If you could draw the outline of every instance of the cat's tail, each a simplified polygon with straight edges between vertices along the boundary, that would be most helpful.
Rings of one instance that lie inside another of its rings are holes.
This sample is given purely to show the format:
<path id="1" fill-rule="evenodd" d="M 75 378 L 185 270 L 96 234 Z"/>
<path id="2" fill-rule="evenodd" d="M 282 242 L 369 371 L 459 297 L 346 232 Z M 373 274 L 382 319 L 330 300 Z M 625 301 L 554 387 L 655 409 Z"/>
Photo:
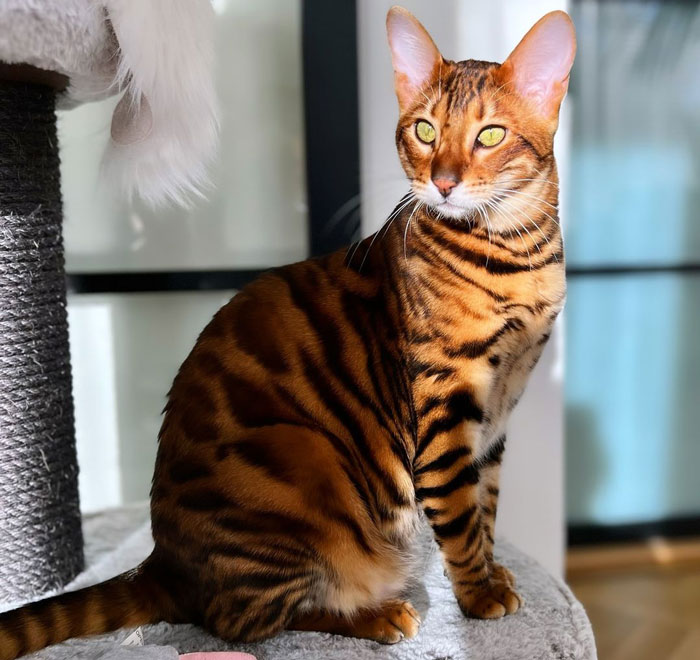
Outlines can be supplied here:
<path id="1" fill-rule="evenodd" d="M 76 591 L 41 600 L 18 609 L 0 614 L 0 660 L 13 660 L 18 657 L 70 638 L 104 633 L 123 627 L 130 627 L 178 618 L 176 605 L 171 595 L 162 585 L 162 581 L 152 556 L 137 568 L 102 583 Z"/>

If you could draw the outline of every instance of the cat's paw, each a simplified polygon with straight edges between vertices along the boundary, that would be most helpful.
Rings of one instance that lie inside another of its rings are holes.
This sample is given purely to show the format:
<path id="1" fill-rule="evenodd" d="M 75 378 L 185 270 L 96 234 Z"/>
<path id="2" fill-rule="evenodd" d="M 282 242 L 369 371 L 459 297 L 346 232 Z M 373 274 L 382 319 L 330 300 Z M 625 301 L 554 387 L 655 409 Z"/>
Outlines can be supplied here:
<path id="1" fill-rule="evenodd" d="M 295 630 L 316 631 L 374 640 L 386 644 L 394 644 L 405 638 L 412 638 L 417 634 L 421 623 L 419 614 L 409 602 L 400 600 L 389 600 L 377 608 L 360 610 L 351 617 L 336 613 L 319 611 L 306 613 L 289 625 L 290 629 Z"/>
<path id="2" fill-rule="evenodd" d="M 418 632 L 421 622 L 419 614 L 410 602 L 397 600 L 386 602 L 373 618 L 369 617 L 358 625 L 357 635 L 387 644 L 394 644 L 405 638 L 413 638 Z"/>
<path id="3" fill-rule="evenodd" d="M 486 619 L 496 619 L 516 612 L 522 605 L 522 599 L 515 590 L 515 579 L 510 570 L 498 564 L 494 564 L 490 575 L 484 583 L 472 586 L 465 584 L 458 595 L 459 605 L 465 615 L 470 617 Z"/>

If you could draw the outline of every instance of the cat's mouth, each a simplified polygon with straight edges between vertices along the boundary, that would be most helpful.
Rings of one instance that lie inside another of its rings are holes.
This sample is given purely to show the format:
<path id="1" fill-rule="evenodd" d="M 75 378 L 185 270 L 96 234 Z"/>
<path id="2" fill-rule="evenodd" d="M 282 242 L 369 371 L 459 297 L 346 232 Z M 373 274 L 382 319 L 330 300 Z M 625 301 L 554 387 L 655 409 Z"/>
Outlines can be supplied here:
<path id="1" fill-rule="evenodd" d="M 413 184 L 413 191 L 417 199 L 435 211 L 436 215 L 439 217 L 462 221 L 473 218 L 477 211 L 478 203 L 473 197 L 473 193 L 462 185 L 456 187 L 449 196 L 443 197 L 434 186 L 428 185 L 417 185 Z"/>
<path id="2" fill-rule="evenodd" d="M 496 211 L 499 206 L 499 199 L 495 197 L 487 190 L 482 189 L 476 190 L 469 186 L 460 184 L 447 196 L 442 196 L 434 186 L 426 185 L 419 186 L 413 185 L 414 196 L 421 202 L 434 211 L 435 215 L 439 218 L 474 224 L 487 223 L 486 216 L 489 209 Z"/>
<path id="3" fill-rule="evenodd" d="M 442 202 L 429 204 L 441 215 L 452 219 L 461 220 L 471 217 L 476 211 L 475 207 L 471 205 L 467 207 L 456 203 L 445 198 Z"/>

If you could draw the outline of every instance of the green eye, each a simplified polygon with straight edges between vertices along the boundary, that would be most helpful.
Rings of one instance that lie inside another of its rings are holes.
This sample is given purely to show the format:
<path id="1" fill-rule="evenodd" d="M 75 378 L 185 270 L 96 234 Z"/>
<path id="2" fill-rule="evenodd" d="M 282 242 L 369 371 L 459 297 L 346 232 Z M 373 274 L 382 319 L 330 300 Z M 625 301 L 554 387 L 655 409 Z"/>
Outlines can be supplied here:
<path id="1" fill-rule="evenodd" d="M 433 126 L 429 122 L 421 120 L 416 123 L 416 133 L 418 138 L 424 143 L 429 144 L 434 141 L 436 136 L 436 132 Z"/>
<path id="2" fill-rule="evenodd" d="M 480 144 L 486 147 L 491 147 L 501 143 L 505 136 L 505 129 L 498 126 L 492 126 L 482 130 L 477 139 Z"/>

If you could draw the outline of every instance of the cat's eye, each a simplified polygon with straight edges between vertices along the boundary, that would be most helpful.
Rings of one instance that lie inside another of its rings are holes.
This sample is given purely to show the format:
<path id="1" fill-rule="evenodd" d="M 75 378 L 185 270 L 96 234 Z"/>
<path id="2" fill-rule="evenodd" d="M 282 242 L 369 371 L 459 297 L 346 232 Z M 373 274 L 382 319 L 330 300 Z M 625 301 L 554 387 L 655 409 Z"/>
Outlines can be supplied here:
<path id="1" fill-rule="evenodd" d="M 435 140 L 436 134 L 435 128 L 428 122 L 423 120 L 419 120 L 416 124 L 416 134 L 419 139 L 423 142 L 427 144 L 431 144 Z"/>
<path id="2" fill-rule="evenodd" d="M 489 147 L 495 146 L 501 142 L 502 142 L 505 136 L 505 128 L 498 126 L 491 126 L 482 130 L 479 134 L 477 138 L 478 141 L 482 146 Z"/>

